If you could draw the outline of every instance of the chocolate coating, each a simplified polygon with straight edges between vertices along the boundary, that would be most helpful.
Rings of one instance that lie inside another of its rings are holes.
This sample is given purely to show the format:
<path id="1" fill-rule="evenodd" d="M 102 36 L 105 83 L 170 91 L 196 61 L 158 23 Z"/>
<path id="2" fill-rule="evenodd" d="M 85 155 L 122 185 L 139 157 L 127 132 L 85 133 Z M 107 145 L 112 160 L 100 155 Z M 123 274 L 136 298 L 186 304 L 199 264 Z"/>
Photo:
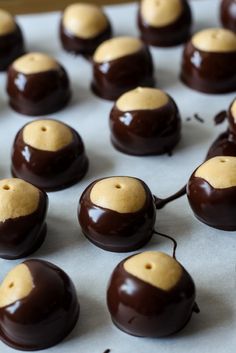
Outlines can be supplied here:
<path id="1" fill-rule="evenodd" d="M 227 129 L 227 131 L 219 135 L 219 136 L 213 143 L 209 149 L 206 159 L 208 159 L 212 158 L 216 156 L 232 156 L 236 157 L 236 136 L 229 131 Z"/>
<path id="2" fill-rule="evenodd" d="M 236 158 L 236 122 L 232 114 L 232 113 L 231 109 L 234 102 L 233 101 L 227 112 L 225 112 L 228 121 L 229 127 L 225 132 L 219 135 L 219 136 L 213 143 L 209 149 L 207 155 L 206 159 L 208 159 L 217 156 L 235 156 Z M 222 117 L 224 113 L 222 111 Z"/>
<path id="3" fill-rule="evenodd" d="M 154 46 L 165 47 L 175 46 L 185 42 L 188 40 L 191 34 L 192 17 L 191 10 L 190 6 L 186 0 L 182 0 L 182 5 L 183 9 L 181 15 L 171 24 L 160 27 L 154 27 L 148 24 L 142 17 L 139 8 L 138 15 L 138 26 L 141 33 L 141 38 L 146 44 Z"/>
<path id="4" fill-rule="evenodd" d="M 91 86 L 94 93 L 102 98 L 109 100 L 116 100 L 121 94 L 138 86 L 142 86 L 153 87 L 155 82 L 153 76 L 153 64 L 151 55 L 147 46 L 143 46 L 140 50 L 132 54 L 128 55 L 109 61 L 100 63 L 93 61 L 93 81 Z"/>
<path id="5" fill-rule="evenodd" d="M 29 351 L 43 349 L 53 346 L 65 338 L 74 327 L 78 319 L 79 313 L 79 305 L 73 283 L 66 273 L 56 266 L 48 262 L 40 260 L 30 260 L 23 262 L 28 268 L 32 276 L 34 287 L 28 296 L 5 307 L 0 308 L 0 319 L 1 331 L 0 336 L 3 342 L 16 349 L 25 350 Z"/>
<path id="6" fill-rule="evenodd" d="M 199 177 L 195 177 L 194 172 L 191 177 L 188 183 L 187 188 L 187 194 L 190 205 L 193 211 L 195 216 L 202 222 L 214 228 L 230 231 L 236 231 L 236 206 L 235 202 L 236 194 L 236 187 L 231 187 L 222 189 L 218 189 L 213 187 L 205 180 Z"/>
<path id="7" fill-rule="evenodd" d="M 181 73 L 181 79 L 186 85 L 195 90 L 207 93 L 221 94 L 231 92 L 236 90 L 236 72 L 235 68 L 236 56 L 236 51 L 232 52 L 218 53 L 220 52 L 207 52 L 197 49 L 190 40 L 186 45 L 183 53 Z"/>
<path id="8" fill-rule="evenodd" d="M 110 113 L 110 119 L 111 141 L 115 148 L 122 152 L 133 155 L 156 155 L 166 153 L 170 153 L 179 141 L 181 136 L 181 121 L 178 109 L 173 99 L 170 96 L 168 103 L 157 109 L 152 109 L 128 111 L 124 112 L 119 110 L 115 104 Z"/>
<path id="9" fill-rule="evenodd" d="M 127 259 L 119 263 L 113 272 L 108 286 L 107 295 L 107 303 L 110 314 L 114 324 L 123 331 L 134 336 L 149 337 L 164 337 L 176 333 L 184 327 L 190 319 L 193 311 L 195 310 L 194 306 L 195 302 L 195 288 L 193 280 L 186 270 L 183 267 L 183 273 L 178 283 L 169 291 L 165 291 L 151 285 L 128 273 L 124 268 L 124 263 Z"/>
<path id="10" fill-rule="evenodd" d="M 28 215 L 6 220 L 5 222 L 0 222 L 0 257 L 2 258 L 11 260 L 25 257 L 31 254 L 37 250 L 42 244 L 44 240 L 46 235 L 47 229 L 45 221 L 48 205 L 48 198 L 45 192 L 40 190 L 40 195 L 39 202 L 37 210 L 32 213 Z"/>
<path id="11" fill-rule="evenodd" d="M 28 181 L 34 185 L 47 191 L 54 191 L 66 188 L 76 183 L 83 178 L 88 168 L 88 160 L 86 156 L 82 139 L 74 129 L 70 128 L 73 135 L 73 139 L 71 143 L 57 151 L 54 152 L 41 150 L 37 149 L 26 144 L 23 139 L 23 128 L 17 133 L 12 150 L 12 165 L 11 167 L 13 175 Z"/>
<path id="12" fill-rule="evenodd" d="M 221 21 L 224 27 L 236 32 L 236 1 L 234 0 L 223 0 L 221 3 L 220 13 Z"/>
<path id="13" fill-rule="evenodd" d="M 78 216 L 79 222 L 81 226 L 83 234 L 95 245 L 105 250 L 115 252 L 129 252 L 140 248 L 146 244 L 152 237 L 154 224 L 155 224 L 156 214 L 154 199 L 149 189 L 145 183 L 141 181 L 147 196 L 145 204 L 139 211 L 132 213 L 121 213 L 108 209 L 93 204 L 90 198 L 90 193 L 93 186 L 98 180 L 88 186 L 83 193 L 79 201 Z"/>
<path id="14" fill-rule="evenodd" d="M 110 22 L 108 22 L 107 28 L 100 33 L 96 36 L 92 38 L 86 39 L 76 36 L 65 28 L 62 23 L 62 21 L 61 20 L 60 27 L 60 37 L 61 43 L 64 49 L 65 50 L 74 54 L 80 54 L 86 57 L 90 58 L 93 54 L 97 47 L 104 41 L 112 37 L 112 28 Z"/>
<path id="15" fill-rule="evenodd" d="M 63 108 L 68 102 L 71 96 L 70 85 L 68 76 L 64 68 L 61 66 L 57 69 L 31 74 L 26 74 L 16 71 L 12 65 L 8 68 L 7 91 L 9 98 L 9 105 L 17 112 L 25 115 L 36 116 L 51 114 Z"/>
<path id="16" fill-rule="evenodd" d="M 24 42 L 22 33 L 20 28 L 17 24 L 16 27 L 15 31 L 7 34 L 3 35 L 0 36 L 0 71 L 5 71 L 8 67 L 15 59 L 24 54 L 25 51 L 24 46 Z"/>

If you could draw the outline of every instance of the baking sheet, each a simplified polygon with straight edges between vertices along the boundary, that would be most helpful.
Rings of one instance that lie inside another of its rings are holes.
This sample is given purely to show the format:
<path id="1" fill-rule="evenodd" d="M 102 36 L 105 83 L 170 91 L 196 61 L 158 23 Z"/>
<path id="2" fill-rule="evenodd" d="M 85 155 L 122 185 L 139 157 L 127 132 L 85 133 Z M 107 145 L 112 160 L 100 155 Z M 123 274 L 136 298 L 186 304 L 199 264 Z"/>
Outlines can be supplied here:
<path id="1" fill-rule="evenodd" d="M 49 116 L 65 122 L 78 130 L 84 140 L 90 162 L 89 172 L 82 182 L 66 190 L 49 194 L 50 206 L 47 219 L 48 233 L 45 243 L 32 257 L 48 260 L 63 268 L 71 277 L 75 284 L 81 306 L 81 313 L 79 321 L 73 332 L 60 344 L 50 349 L 50 352 L 65 352 L 102 353 L 109 348 L 112 353 L 177 352 L 231 353 L 235 352 L 236 343 L 235 296 L 235 284 L 236 240 L 235 233 L 218 231 L 202 224 L 195 219 L 185 197 L 168 205 L 164 210 L 157 211 L 157 220 L 156 227 L 159 231 L 174 236 L 178 243 L 177 257 L 194 278 L 197 289 L 197 301 L 202 313 L 194 315 L 185 329 L 173 337 L 162 339 L 136 338 L 123 333 L 112 325 L 105 301 L 107 283 L 111 273 L 116 264 L 130 254 L 119 254 L 106 252 L 96 247 L 83 237 L 77 219 L 77 208 L 79 197 L 86 186 L 96 178 L 113 175 L 129 175 L 141 178 L 148 184 L 154 194 L 164 198 L 182 187 L 194 169 L 203 159 L 208 147 L 216 136 L 225 129 L 224 124 L 216 128 L 213 123 L 213 115 L 221 110 L 226 109 L 233 98 L 233 94 L 217 96 L 200 94 L 186 87 L 178 80 L 182 47 L 167 49 L 152 49 L 156 71 L 157 85 L 168 92 L 177 101 L 183 120 L 182 139 L 171 158 L 167 156 L 151 157 L 135 157 L 123 155 L 112 148 L 109 138 L 108 117 L 112 104 L 95 97 L 90 90 L 91 72 L 90 64 L 82 58 L 69 55 L 61 50 L 58 35 L 59 13 L 39 15 L 22 16 L 17 19 L 24 30 L 28 51 L 42 51 L 55 56 L 68 69 L 73 89 L 73 98 L 68 107 L 62 111 Z M 5 83 L 6 77 L 3 72 L 0 76 L 0 129 L 1 133 L 0 166 L 0 178 L 10 177 L 10 150 L 16 132 L 30 119 L 16 113 L 9 109 L 5 92 Z M 112 6 L 106 8 L 114 26 L 115 35 L 137 35 L 135 20 L 137 4 Z M 218 11 L 219 1 L 213 0 L 195 1 L 191 2 L 195 19 L 195 29 L 218 25 Z M 168 240 L 155 236 L 142 250 L 157 250 L 172 253 L 172 245 Z M 21 261 L 12 261 L 0 260 L 0 280 L 14 266 Z M 192 117 L 197 112 L 204 120 L 204 124 L 194 120 L 186 121 L 186 117 Z M 0 342 L 0 353 L 12 352 L 12 349 Z"/>

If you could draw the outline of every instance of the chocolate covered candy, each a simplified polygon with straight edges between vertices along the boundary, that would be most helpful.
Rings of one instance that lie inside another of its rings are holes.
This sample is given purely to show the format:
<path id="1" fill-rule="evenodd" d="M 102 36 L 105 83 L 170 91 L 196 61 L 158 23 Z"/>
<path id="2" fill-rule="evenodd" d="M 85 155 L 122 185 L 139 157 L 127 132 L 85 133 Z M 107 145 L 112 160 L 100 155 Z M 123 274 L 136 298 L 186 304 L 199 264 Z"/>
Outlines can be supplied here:
<path id="1" fill-rule="evenodd" d="M 71 96 L 70 85 L 68 76 L 64 68 L 53 58 L 45 54 L 39 53 L 29 53 L 19 58 L 11 64 L 8 70 L 7 87 L 7 91 L 9 98 L 9 103 L 12 108 L 19 113 L 26 115 L 37 116 L 49 114 L 53 113 L 63 108 L 68 102 Z"/>
<path id="2" fill-rule="evenodd" d="M 164 92 L 153 88 L 139 87 L 135 89 L 125 93 L 117 100 L 110 113 L 110 122 L 111 140 L 113 145 L 122 152 L 133 155 L 155 155 L 166 153 L 170 153 L 179 141 L 181 134 L 181 121 L 178 109 L 173 99 Z"/>
<path id="3" fill-rule="evenodd" d="M 147 44 L 155 46 L 166 47 L 178 45 L 188 40 L 191 34 L 191 30 L 192 18 L 190 6 L 186 0 L 146 0 L 142 0 L 138 12 L 138 24 L 141 34 L 142 40 Z"/>
<path id="4" fill-rule="evenodd" d="M 33 122 L 26 124 L 16 135 L 12 150 L 12 174 L 25 180 L 47 191 L 54 191 L 66 188 L 76 183 L 83 178 L 88 168 L 88 160 L 85 151 L 83 141 L 79 135 L 74 129 L 63 123 L 55 120 L 38 120 Z"/>
<path id="5" fill-rule="evenodd" d="M 20 179 L 11 178 L 0 180 L 0 257 L 7 259 L 16 259 L 24 257 L 32 253 L 38 249 L 44 241 L 46 234 L 46 225 L 45 221 L 48 204 L 48 198 L 45 192 L 38 189 L 32 185 Z"/>
<path id="6" fill-rule="evenodd" d="M 224 27 L 236 32 L 236 0 L 222 0 L 220 10 L 220 15 L 221 21 Z"/>
<path id="7" fill-rule="evenodd" d="M 153 64 L 151 55 L 149 50 L 139 39 L 132 37 L 118 37 L 111 39 L 104 42 L 98 47 L 94 54 L 92 62 L 93 62 L 93 75 L 92 88 L 95 93 L 102 98 L 110 100 L 116 100 L 121 94 L 138 86 L 148 86 L 152 87 L 154 85 L 153 70 Z"/>
<path id="8" fill-rule="evenodd" d="M 156 217 L 154 198 L 146 184 L 142 181 L 136 178 L 130 177 L 120 177 L 110 177 L 94 181 L 84 191 L 80 199 L 78 214 L 79 221 L 84 235 L 93 243 L 97 246 L 105 250 L 116 252 L 126 252 L 135 250 L 143 246 L 149 241 L 152 236 Z"/>
<path id="9" fill-rule="evenodd" d="M 20 28 L 13 17 L 10 13 L 4 10 L 0 9 L 0 71 L 4 71 L 13 61 L 24 53 L 24 42 L 22 33 Z"/>
<path id="10" fill-rule="evenodd" d="M 236 89 L 236 72 L 235 68 L 236 56 L 236 36 L 232 31 L 219 28 L 215 28 L 211 29 L 206 29 L 195 34 L 192 38 L 186 45 L 183 53 L 181 73 L 181 79 L 186 85 L 195 90 L 207 93 L 220 94 L 235 91 Z"/>
<path id="11" fill-rule="evenodd" d="M 66 337 L 74 327 L 78 319 L 79 313 L 79 305 L 73 283 L 67 274 L 58 267 L 48 262 L 41 260 L 28 260 L 13 268 L 7 275 L 0 286 L 0 337 L 3 342 L 15 349 L 25 350 L 30 351 L 44 349 L 52 346 L 58 343 Z"/>
<path id="12" fill-rule="evenodd" d="M 218 138 L 214 141 L 209 150 L 207 154 L 207 159 L 211 158 L 215 156 L 232 156 L 236 157 L 236 99 L 234 99 L 234 100 L 231 104 L 227 112 L 226 111 L 221 113 L 221 114 L 225 114 L 226 117 L 228 121 L 228 128 L 225 132 L 220 134 Z"/>
<path id="13" fill-rule="evenodd" d="M 210 159 L 197 168 L 190 178 L 187 187 L 187 194 L 190 205 L 196 217 L 202 222 L 212 227 L 223 230 L 232 231 L 236 231 L 236 157 L 228 156 L 218 156 Z"/>
<path id="14" fill-rule="evenodd" d="M 193 311 L 199 311 L 195 303 L 195 286 L 191 277 L 181 264 L 171 257 L 164 253 L 153 251 L 148 251 L 131 256 L 120 262 L 113 272 L 108 285 L 107 294 L 107 304 L 113 322 L 118 328 L 127 333 L 135 336 L 148 337 L 162 337 L 171 335 L 179 331 L 187 324 L 191 317 Z"/>
<path id="15" fill-rule="evenodd" d="M 93 4 L 83 3 L 76 3 L 68 6 L 63 13 L 60 25 L 60 37 L 63 48 L 67 51 L 72 53 L 79 54 L 90 57 L 101 43 L 111 37 L 112 31 L 110 23 L 107 17 L 104 13 L 101 8 Z"/>

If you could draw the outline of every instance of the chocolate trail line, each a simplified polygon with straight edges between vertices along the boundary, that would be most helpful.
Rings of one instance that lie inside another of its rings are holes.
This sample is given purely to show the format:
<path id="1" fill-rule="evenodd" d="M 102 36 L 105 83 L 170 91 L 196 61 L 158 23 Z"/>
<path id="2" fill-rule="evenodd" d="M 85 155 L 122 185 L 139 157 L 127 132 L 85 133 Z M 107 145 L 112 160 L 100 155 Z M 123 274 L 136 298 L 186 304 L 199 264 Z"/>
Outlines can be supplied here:
<path id="1" fill-rule="evenodd" d="M 158 197 L 154 195 L 154 197 L 156 209 L 161 209 L 167 204 L 185 195 L 186 193 L 186 185 L 182 188 L 176 193 L 168 197 L 163 199 L 159 198 Z"/>
<path id="2" fill-rule="evenodd" d="M 170 236 L 159 232 L 154 229 L 153 232 L 155 234 L 163 237 L 168 239 L 172 241 L 174 245 L 173 250 L 173 255 L 172 255 L 174 259 L 176 259 L 176 255 L 177 243 L 175 239 Z"/>

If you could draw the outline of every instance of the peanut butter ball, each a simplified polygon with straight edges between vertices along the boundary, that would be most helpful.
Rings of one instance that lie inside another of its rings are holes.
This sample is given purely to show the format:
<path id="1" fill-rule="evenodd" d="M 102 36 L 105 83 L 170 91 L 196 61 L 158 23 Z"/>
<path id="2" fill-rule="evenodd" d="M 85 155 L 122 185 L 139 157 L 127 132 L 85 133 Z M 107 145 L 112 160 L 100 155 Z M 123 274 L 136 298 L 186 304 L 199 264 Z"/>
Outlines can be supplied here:
<path id="1" fill-rule="evenodd" d="M 68 6 L 63 12 L 60 25 L 60 37 L 63 48 L 67 51 L 76 54 L 80 54 L 86 57 L 90 57 L 101 43 L 111 37 L 112 33 L 111 25 L 108 18 L 100 7 L 96 5 L 87 3 L 76 3 Z"/>
<path id="2" fill-rule="evenodd" d="M 156 217 L 155 205 L 153 196 L 145 183 L 139 179 L 133 177 L 121 176 L 116 176 L 97 180 L 90 184 L 83 193 L 80 199 L 78 213 L 78 218 L 84 235 L 93 243 L 104 250 L 116 252 L 126 252 L 138 249 L 146 244 L 152 236 Z"/>
<path id="3" fill-rule="evenodd" d="M 67 274 L 60 268 L 46 261 L 36 260 L 28 260 L 16 266 L 8 273 L 0 286 L 0 324 L 1 328 L 0 337 L 3 342 L 15 349 L 30 351 L 44 349 L 55 345 L 65 338 L 71 331 L 74 327 L 78 319 L 79 313 L 79 305 L 73 283 Z"/>
<path id="4" fill-rule="evenodd" d="M 221 119 L 227 119 L 228 125 L 227 130 L 220 134 L 210 147 L 208 151 L 206 159 L 209 159 L 216 156 L 231 156 L 236 157 L 236 99 L 234 99 L 232 103 L 230 105 L 227 111 L 223 111 L 218 114 Z"/>
<path id="5" fill-rule="evenodd" d="M 24 41 L 23 36 L 21 30 L 19 26 L 16 22 L 13 16 L 8 12 L 0 8 L 0 71 L 5 71 L 12 62 L 17 58 L 23 54 L 25 50 L 24 47 Z"/>
<path id="6" fill-rule="evenodd" d="M 164 92 L 158 89 L 145 87 L 139 87 L 123 94 L 115 103 L 110 113 L 110 121 L 111 141 L 115 148 L 124 153 L 134 155 L 157 155 L 166 153 L 170 154 L 180 139 L 181 133 L 181 121 L 179 111 L 176 104 L 172 98 Z"/>
<path id="7" fill-rule="evenodd" d="M 186 0 L 141 0 L 138 13 L 138 25 L 141 33 L 141 37 L 144 42 L 150 45 L 164 47 L 174 46 L 187 41 L 191 33 L 192 16 L 190 6 Z"/>
<path id="8" fill-rule="evenodd" d="M 7 259 L 17 259 L 27 256 L 35 251 L 40 247 L 44 240 L 46 235 L 46 225 L 45 221 L 48 204 L 48 198 L 45 192 L 28 183 L 23 180 L 14 178 L 0 180 L 0 257 Z"/>
<path id="9" fill-rule="evenodd" d="M 149 49 L 144 45 L 142 41 L 134 37 L 118 37 L 111 39 L 104 42 L 98 47 L 93 56 L 93 72 L 92 91 L 103 99 L 114 100 L 118 99 L 121 94 L 138 86 L 146 86 L 151 87 L 154 85 L 153 70 L 153 64 L 151 55 Z"/>
<path id="10" fill-rule="evenodd" d="M 60 121 L 47 119 L 43 120 L 36 120 L 25 125 L 16 135 L 12 150 L 12 174 L 25 180 L 30 182 L 38 187 L 48 191 L 54 191 L 66 188 L 76 183 L 83 178 L 88 168 L 88 161 L 83 142 L 80 136 L 74 129 Z"/>
<path id="11" fill-rule="evenodd" d="M 220 13 L 220 15 L 221 21 L 224 27 L 233 31 L 236 32 L 236 0 L 221 0 Z"/>
<path id="12" fill-rule="evenodd" d="M 199 167 L 196 169 L 190 178 L 187 187 L 187 194 L 190 205 L 196 217 L 202 222 L 212 227 L 223 230 L 232 231 L 236 231 L 236 204 L 235 200 L 236 194 L 236 157 L 228 156 L 218 156 L 210 159 L 205 162 Z"/>
<path id="13" fill-rule="evenodd" d="M 179 331 L 187 324 L 191 317 L 193 311 L 199 311 L 195 303 L 195 286 L 191 277 L 181 264 L 167 254 L 155 251 L 148 251 L 131 256 L 120 262 L 113 272 L 108 285 L 107 294 L 107 305 L 113 322 L 118 328 L 127 333 L 135 336 L 148 337 L 162 337 L 171 335 Z"/>
<path id="14" fill-rule="evenodd" d="M 192 38 L 186 45 L 183 53 L 181 73 L 181 80 L 192 89 L 206 93 L 217 94 L 221 94 L 235 91 L 236 87 L 236 72 L 235 68 L 236 56 L 236 35 L 232 31 L 220 28 L 209 28 L 201 31 L 195 34 Z"/>
<path id="15" fill-rule="evenodd" d="M 71 96 L 70 84 L 68 76 L 63 66 L 53 58 L 45 54 L 34 52 L 25 55 L 19 58 L 12 63 L 8 70 L 7 87 L 7 91 L 9 98 L 9 105 L 17 112 L 25 115 L 36 116 L 50 114 L 62 109 L 68 102 Z"/>

